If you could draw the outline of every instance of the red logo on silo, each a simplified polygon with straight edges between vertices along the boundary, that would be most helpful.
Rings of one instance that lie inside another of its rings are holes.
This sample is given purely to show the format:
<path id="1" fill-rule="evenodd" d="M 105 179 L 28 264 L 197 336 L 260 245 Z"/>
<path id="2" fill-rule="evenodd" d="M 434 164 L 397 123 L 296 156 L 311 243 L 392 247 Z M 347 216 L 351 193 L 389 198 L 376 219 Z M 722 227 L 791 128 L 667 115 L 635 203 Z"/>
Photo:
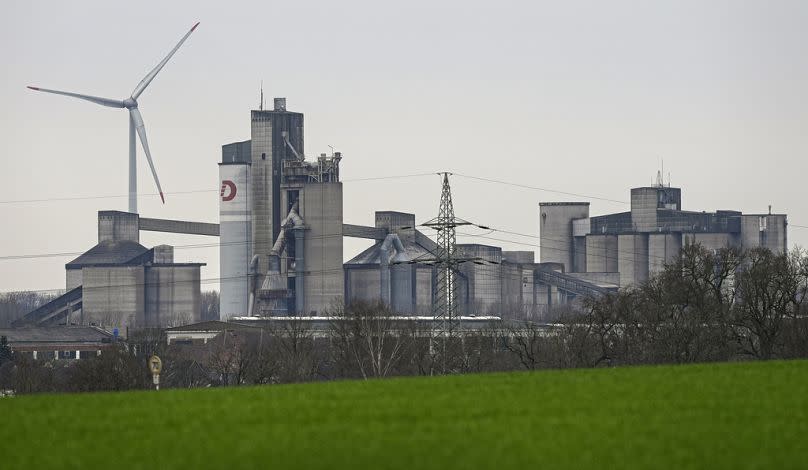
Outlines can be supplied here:
<path id="1" fill-rule="evenodd" d="M 227 202 L 232 200 L 236 197 L 237 191 L 236 185 L 230 180 L 223 180 L 221 188 L 220 195 L 223 201 Z"/>

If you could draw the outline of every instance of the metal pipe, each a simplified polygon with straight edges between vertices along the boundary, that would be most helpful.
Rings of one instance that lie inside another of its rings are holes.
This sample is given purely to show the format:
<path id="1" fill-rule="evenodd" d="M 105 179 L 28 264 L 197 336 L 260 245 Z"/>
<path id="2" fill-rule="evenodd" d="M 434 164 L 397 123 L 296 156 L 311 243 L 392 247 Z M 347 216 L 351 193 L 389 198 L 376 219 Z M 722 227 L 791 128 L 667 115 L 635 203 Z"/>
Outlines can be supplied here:
<path id="1" fill-rule="evenodd" d="M 270 300 L 269 310 L 274 313 L 283 314 L 288 311 L 286 297 L 281 295 L 287 293 L 287 284 L 281 272 L 281 256 L 285 249 L 290 234 L 288 230 L 294 230 L 295 245 L 296 297 L 296 311 L 303 312 L 303 246 L 304 220 L 297 214 L 298 203 L 295 203 L 280 225 L 280 232 L 270 252 L 268 259 L 268 272 L 259 290 L 266 292 L 269 296 Z"/>
<path id="2" fill-rule="evenodd" d="M 137 182 L 136 159 L 136 129 L 134 121 L 130 113 L 129 120 L 129 192 L 128 209 L 130 213 L 137 213 Z"/>
<path id="3" fill-rule="evenodd" d="M 258 284 L 257 280 L 258 276 L 258 268 L 260 257 L 260 255 L 254 255 L 250 263 L 249 268 L 249 278 L 250 284 L 249 289 L 248 312 L 248 316 L 254 316 L 253 314 L 255 302 L 255 292 L 257 288 Z"/>
<path id="4" fill-rule="evenodd" d="M 302 225 L 294 227 L 295 249 L 295 283 L 296 309 L 297 313 L 301 314 L 305 313 L 304 290 L 305 286 L 304 279 L 305 272 L 304 265 L 304 229 Z"/>
<path id="5" fill-rule="evenodd" d="M 404 248 L 402 243 L 397 234 L 393 233 L 386 236 L 380 247 L 380 293 L 381 301 L 388 306 L 392 305 L 391 292 L 391 283 L 390 262 L 396 260 L 401 260 L 404 254 Z"/>

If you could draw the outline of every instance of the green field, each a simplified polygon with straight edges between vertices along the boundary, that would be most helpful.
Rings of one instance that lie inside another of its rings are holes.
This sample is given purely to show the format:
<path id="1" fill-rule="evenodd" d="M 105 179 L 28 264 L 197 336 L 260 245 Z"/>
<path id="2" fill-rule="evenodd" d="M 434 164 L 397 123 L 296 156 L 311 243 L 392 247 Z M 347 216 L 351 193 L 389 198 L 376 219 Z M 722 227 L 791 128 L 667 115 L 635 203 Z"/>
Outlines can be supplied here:
<path id="1" fill-rule="evenodd" d="M 43 395 L 0 399 L 0 468 L 304 468 L 353 469 L 376 468 L 436 469 L 455 468 L 808 468 L 808 361 L 558 371 L 323 383 L 242 388 L 64 395 Z"/>

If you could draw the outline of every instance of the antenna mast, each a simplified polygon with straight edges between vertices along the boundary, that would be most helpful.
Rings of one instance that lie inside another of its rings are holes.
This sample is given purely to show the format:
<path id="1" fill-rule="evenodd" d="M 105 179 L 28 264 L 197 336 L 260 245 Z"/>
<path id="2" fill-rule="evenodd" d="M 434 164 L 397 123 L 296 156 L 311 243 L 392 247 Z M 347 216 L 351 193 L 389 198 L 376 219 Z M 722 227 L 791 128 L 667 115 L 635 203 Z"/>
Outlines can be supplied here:
<path id="1" fill-rule="evenodd" d="M 263 110 L 264 101 L 263 90 L 263 80 L 261 80 L 260 89 L 260 97 L 259 110 Z"/>

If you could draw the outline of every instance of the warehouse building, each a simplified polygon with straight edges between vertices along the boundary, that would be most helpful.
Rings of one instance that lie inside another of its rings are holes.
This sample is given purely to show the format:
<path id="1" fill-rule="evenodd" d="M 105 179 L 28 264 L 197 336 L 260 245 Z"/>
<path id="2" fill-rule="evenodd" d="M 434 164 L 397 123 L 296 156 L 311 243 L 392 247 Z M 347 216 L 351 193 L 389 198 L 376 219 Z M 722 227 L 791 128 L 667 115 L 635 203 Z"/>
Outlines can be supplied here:
<path id="1" fill-rule="evenodd" d="M 0 329 L 0 337 L 5 337 L 10 347 L 15 354 L 42 360 L 58 360 L 87 359 L 101 354 L 101 352 L 115 347 L 117 338 L 111 333 L 101 328 L 90 326 L 61 326 Z"/>

